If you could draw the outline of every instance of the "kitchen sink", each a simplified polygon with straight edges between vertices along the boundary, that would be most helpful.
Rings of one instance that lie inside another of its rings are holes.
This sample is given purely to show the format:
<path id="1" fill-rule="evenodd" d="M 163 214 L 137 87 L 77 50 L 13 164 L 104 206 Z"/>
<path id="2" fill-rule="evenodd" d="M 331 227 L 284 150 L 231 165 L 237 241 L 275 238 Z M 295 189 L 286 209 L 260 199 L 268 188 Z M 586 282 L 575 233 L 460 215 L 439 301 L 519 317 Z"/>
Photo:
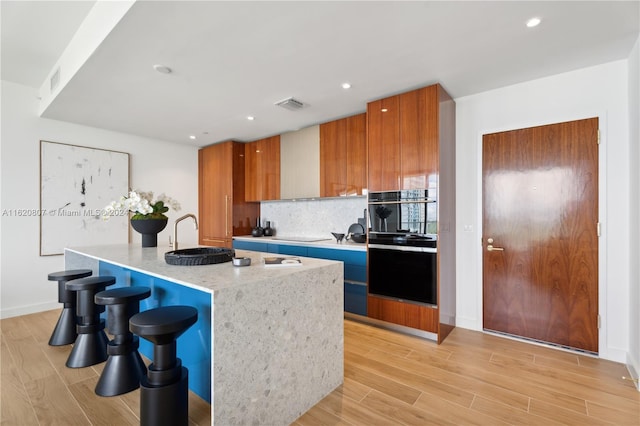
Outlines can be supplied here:
<path id="1" fill-rule="evenodd" d="M 203 265 L 223 263 L 232 261 L 235 253 L 234 250 L 222 247 L 204 247 L 200 248 L 190 248 L 171 251 L 165 253 L 165 262 L 172 265 L 181 265 L 186 266 Z"/>

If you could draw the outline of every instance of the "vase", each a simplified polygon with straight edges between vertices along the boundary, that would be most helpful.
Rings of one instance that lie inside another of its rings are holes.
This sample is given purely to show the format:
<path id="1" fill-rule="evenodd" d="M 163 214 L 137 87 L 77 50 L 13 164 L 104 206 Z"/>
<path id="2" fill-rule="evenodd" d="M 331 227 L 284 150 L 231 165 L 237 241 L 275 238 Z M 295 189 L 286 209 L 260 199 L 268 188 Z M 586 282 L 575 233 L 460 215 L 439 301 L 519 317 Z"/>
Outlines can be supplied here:
<path id="1" fill-rule="evenodd" d="M 133 229 L 141 234 L 142 238 L 142 247 L 157 247 L 157 234 L 163 230 L 167 226 L 168 219 L 140 219 L 136 220 L 130 220 Z"/>
<path id="2" fill-rule="evenodd" d="M 257 218 L 256 225 L 256 227 L 252 229 L 252 231 L 251 233 L 253 237 L 262 237 L 264 232 L 264 229 L 261 227 L 260 222 L 260 218 Z"/>

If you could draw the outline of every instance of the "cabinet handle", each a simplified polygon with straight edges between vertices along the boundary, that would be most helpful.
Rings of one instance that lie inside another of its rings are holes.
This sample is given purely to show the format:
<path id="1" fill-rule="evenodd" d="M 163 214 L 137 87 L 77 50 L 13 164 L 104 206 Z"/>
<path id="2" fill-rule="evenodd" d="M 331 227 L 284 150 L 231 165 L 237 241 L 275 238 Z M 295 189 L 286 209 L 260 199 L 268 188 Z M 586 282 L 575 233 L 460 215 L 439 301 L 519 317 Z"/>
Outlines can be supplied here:
<path id="1" fill-rule="evenodd" d="M 225 240 L 213 239 L 208 238 L 204 238 L 201 240 L 208 242 L 225 243 Z"/>
<path id="2" fill-rule="evenodd" d="M 225 195 L 225 235 L 228 236 L 229 236 L 228 222 L 228 202 L 229 196 L 227 195 Z"/>

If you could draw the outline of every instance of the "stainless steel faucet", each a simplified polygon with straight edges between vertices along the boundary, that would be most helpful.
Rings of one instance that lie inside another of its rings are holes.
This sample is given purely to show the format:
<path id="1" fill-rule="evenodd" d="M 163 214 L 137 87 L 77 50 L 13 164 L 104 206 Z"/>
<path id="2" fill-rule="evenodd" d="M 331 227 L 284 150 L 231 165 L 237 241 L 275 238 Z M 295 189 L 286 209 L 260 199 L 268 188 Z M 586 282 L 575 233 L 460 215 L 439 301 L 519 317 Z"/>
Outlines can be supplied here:
<path id="1" fill-rule="evenodd" d="M 177 226 L 179 222 L 189 217 L 193 218 L 195 227 L 195 229 L 198 229 L 198 224 L 196 216 L 193 214 L 187 214 L 177 219 L 176 220 L 174 224 L 173 239 L 173 250 L 178 250 L 177 230 Z"/>

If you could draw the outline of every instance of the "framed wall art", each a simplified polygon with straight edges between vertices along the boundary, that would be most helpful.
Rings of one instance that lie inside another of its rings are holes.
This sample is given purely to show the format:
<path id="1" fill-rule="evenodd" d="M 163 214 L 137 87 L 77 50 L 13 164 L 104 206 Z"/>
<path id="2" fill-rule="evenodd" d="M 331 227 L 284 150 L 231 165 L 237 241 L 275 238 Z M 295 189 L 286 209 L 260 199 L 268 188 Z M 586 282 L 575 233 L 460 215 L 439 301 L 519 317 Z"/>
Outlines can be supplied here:
<path id="1" fill-rule="evenodd" d="M 129 192 L 129 153 L 44 141 L 40 141 L 40 256 L 63 255 L 65 247 L 129 243 L 129 216 L 113 216 L 106 220 L 102 219 L 102 211 L 110 202 L 118 199 Z"/>

